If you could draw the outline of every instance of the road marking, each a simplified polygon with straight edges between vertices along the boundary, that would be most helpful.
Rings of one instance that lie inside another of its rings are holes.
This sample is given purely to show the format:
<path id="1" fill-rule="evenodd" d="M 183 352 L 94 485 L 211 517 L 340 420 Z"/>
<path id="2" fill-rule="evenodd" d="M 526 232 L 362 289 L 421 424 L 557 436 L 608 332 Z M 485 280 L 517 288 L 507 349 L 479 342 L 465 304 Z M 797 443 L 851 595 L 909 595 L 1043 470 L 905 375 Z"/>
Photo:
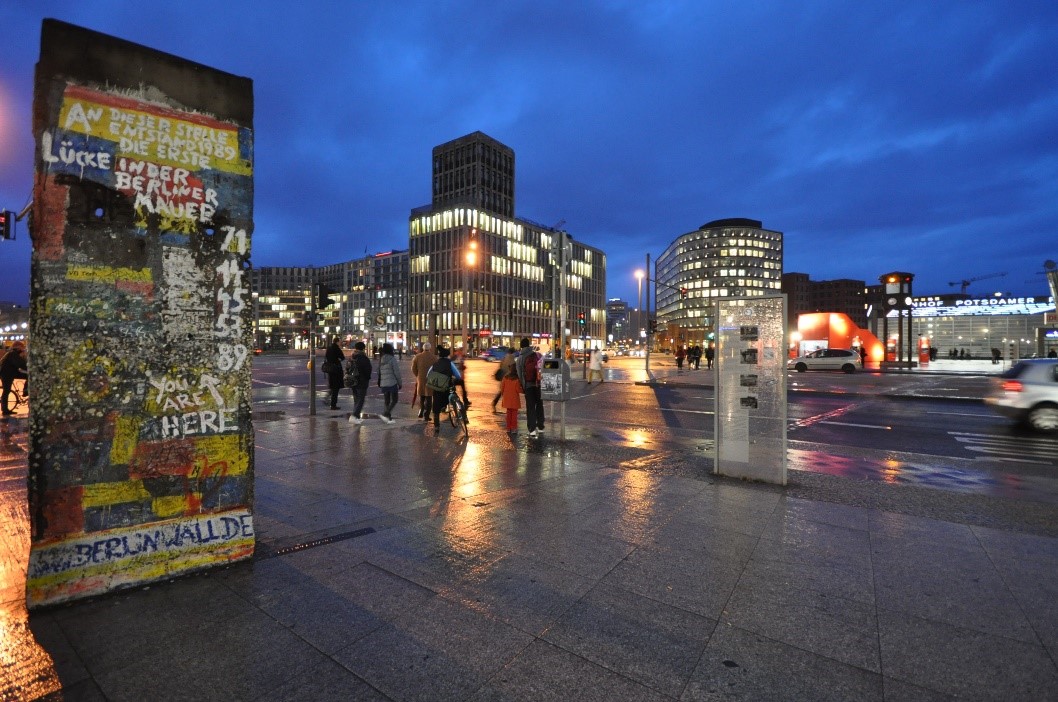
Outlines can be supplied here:
<path id="1" fill-rule="evenodd" d="M 946 416 L 956 416 L 980 418 L 990 418 L 996 416 L 989 413 L 969 413 L 949 412 L 927 411 L 926 414 Z"/>
<path id="2" fill-rule="evenodd" d="M 1008 461 L 1044 465 L 1053 465 L 1058 454 L 1058 441 L 1040 437 L 1011 437 L 969 432 L 952 432 L 947 433 L 969 452 L 987 455 L 974 458 L 998 457 Z M 1034 457 L 1043 461 L 1032 460 Z"/>
<path id="3" fill-rule="evenodd" d="M 892 426 L 878 425 L 874 425 L 854 423 L 820 420 L 817 424 L 822 424 L 844 426 L 887 430 L 892 430 Z"/>

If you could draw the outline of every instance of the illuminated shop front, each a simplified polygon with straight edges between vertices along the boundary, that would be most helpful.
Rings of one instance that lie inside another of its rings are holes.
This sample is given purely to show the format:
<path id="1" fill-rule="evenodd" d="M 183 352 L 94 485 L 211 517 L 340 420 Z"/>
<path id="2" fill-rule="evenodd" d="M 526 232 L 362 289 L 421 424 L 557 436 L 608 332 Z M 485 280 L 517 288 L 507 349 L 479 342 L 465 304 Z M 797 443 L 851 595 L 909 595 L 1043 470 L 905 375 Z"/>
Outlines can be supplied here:
<path id="1" fill-rule="evenodd" d="M 961 351 L 962 357 L 989 358 L 993 348 L 1000 349 L 1005 358 L 1024 358 L 1047 355 L 1052 349 L 1058 352 L 1058 337 L 1054 298 L 1050 296 L 967 298 L 952 296 L 915 297 L 913 301 L 914 333 L 929 340 L 933 348 L 937 349 L 937 358 L 951 358 L 953 349 L 957 355 Z"/>

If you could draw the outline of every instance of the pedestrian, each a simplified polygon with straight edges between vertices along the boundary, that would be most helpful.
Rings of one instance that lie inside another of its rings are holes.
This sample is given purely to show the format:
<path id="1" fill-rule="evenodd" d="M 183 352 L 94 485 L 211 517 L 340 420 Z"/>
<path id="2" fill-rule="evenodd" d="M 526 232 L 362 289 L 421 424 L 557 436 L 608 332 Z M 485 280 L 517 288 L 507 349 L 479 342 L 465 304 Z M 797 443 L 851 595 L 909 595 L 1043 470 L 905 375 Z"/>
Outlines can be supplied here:
<path id="1" fill-rule="evenodd" d="M 358 425 L 363 423 L 362 410 L 364 405 L 372 371 L 372 363 L 366 352 L 366 344 L 359 340 L 354 346 L 353 353 L 348 363 L 355 366 L 355 371 L 352 375 L 356 379 L 353 389 L 354 407 L 349 421 Z"/>
<path id="2" fill-rule="evenodd" d="M 541 358 L 539 353 L 532 349 L 529 338 L 522 338 L 520 342 L 520 350 L 516 363 L 517 372 L 523 393 L 526 399 L 526 408 L 527 422 L 529 436 L 535 438 L 544 431 L 544 413 L 540 387 L 540 368 Z"/>
<path id="3" fill-rule="evenodd" d="M 492 401 L 492 407 L 493 413 L 497 412 L 497 405 L 502 398 L 503 392 L 504 380 L 507 375 L 515 366 L 517 356 L 514 352 L 513 347 L 504 347 L 505 353 L 504 357 L 501 361 L 499 370 L 497 372 L 497 377 L 500 381 L 500 385 L 498 390 Z"/>
<path id="4" fill-rule="evenodd" d="M 677 366 L 678 372 L 682 371 L 684 359 L 685 359 L 686 353 L 684 346 L 682 345 L 678 345 L 675 354 L 675 358 Z"/>
<path id="5" fill-rule="evenodd" d="M 1000 349 L 993 347 L 991 350 L 992 364 L 999 364 L 1002 356 Z"/>
<path id="6" fill-rule="evenodd" d="M 501 383 L 502 405 L 506 411 L 506 430 L 510 433 L 517 433 L 517 426 L 518 414 L 521 404 L 520 398 L 521 392 L 521 387 L 518 376 L 516 364 L 510 363 Z M 509 357 L 514 358 L 513 349 L 508 349 L 512 351 Z"/>
<path id="7" fill-rule="evenodd" d="M 1058 350 L 1057 350 L 1053 348 L 1048 351 L 1047 356 L 1049 358 L 1058 358 Z"/>
<path id="8" fill-rule="evenodd" d="M 702 350 L 699 345 L 695 345 L 691 350 L 691 358 L 690 363 L 692 363 L 695 370 L 698 370 L 700 365 L 702 354 Z"/>
<path id="9" fill-rule="evenodd" d="M 705 350 L 705 356 L 707 365 L 707 369 L 711 369 L 713 365 L 713 361 L 715 357 L 715 349 L 711 343 Z"/>
<path id="10" fill-rule="evenodd" d="M 384 407 L 381 417 L 383 421 L 389 424 L 394 423 L 392 412 L 398 403 L 398 394 L 401 387 L 401 378 L 399 364 L 394 355 L 394 349 L 391 343 L 387 342 L 382 345 L 379 365 L 378 384 L 383 393 Z"/>
<path id="11" fill-rule="evenodd" d="M 341 409 L 337 404 L 339 391 L 344 387 L 344 371 L 343 364 L 345 360 L 344 353 L 340 345 L 340 340 L 338 336 L 333 336 L 330 344 L 326 350 L 324 363 L 321 367 L 328 379 L 328 385 L 330 392 L 330 410 L 336 410 Z"/>
<path id="12" fill-rule="evenodd" d="M 601 351 L 596 347 L 591 351 L 588 379 L 588 385 L 591 385 L 596 374 L 598 374 L 600 385 L 604 380 L 602 366 L 603 363 Z"/>
<path id="13" fill-rule="evenodd" d="M 450 358 L 450 348 L 441 345 L 437 352 L 438 358 L 429 369 L 450 377 L 449 385 L 453 382 L 459 382 L 462 378 L 456 365 Z M 440 432 L 440 414 L 447 407 L 449 390 L 432 390 L 432 400 L 433 424 L 436 432 Z"/>
<path id="14" fill-rule="evenodd" d="M 429 341 L 422 344 L 422 351 L 415 356 L 412 362 L 412 374 L 416 376 L 417 382 L 417 392 L 419 396 L 420 406 L 418 417 L 428 422 L 431 415 L 433 392 L 426 386 L 426 377 L 433 364 L 439 359 L 433 350 L 433 346 Z"/>
<path id="15" fill-rule="evenodd" d="M 0 385 L 2 385 L 2 395 L 0 395 L 0 408 L 2 408 L 2 416 L 10 416 L 14 414 L 13 410 L 9 410 L 8 401 L 13 385 L 14 380 L 18 378 L 28 378 L 27 363 L 25 355 L 25 344 L 21 341 L 15 341 L 0 362 Z"/>

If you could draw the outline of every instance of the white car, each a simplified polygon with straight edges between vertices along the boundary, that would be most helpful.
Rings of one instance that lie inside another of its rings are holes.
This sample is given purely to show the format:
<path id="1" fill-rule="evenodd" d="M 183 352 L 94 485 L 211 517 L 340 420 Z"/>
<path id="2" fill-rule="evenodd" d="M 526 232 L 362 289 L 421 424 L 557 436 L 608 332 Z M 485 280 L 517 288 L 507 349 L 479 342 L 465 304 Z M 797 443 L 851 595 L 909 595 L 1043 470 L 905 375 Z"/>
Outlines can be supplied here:
<path id="1" fill-rule="evenodd" d="M 808 370 L 840 370 L 846 373 L 853 373 L 858 369 L 862 369 L 862 363 L 860 355 L 855 350 L 839 349 L 820 349 L 802 356 L 789 360 L 786 368 L 800 372 L 804 372 Z"/>
<path id="2" fill-rule="evenodd" d="M 1003 373 L 992 378 L 992 387 L 984 402 L 998 413 L 1023 423 L 1038 431 L 1049 432 L 1058 432 L 1058 359 L 1040 359 L 1022 360 Z"/>

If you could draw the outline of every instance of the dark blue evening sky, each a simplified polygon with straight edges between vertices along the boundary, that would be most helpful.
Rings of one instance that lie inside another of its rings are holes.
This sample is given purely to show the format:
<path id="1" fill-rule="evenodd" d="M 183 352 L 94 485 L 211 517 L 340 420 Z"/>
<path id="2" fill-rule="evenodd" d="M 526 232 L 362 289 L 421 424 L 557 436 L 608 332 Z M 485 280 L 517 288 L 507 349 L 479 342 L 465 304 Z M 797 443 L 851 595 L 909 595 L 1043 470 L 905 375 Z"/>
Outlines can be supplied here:
<path id="1" fill-rule="evenodd" d="M 479 129 L 516 152 L 516 214 L 546 225 L 563 220 L 572 236 L 606 251 L 608 295 L 636 301 L 634 270 L 680 235 L 718 218 L 749 217 L 785 234 L 784 269 L 817 279 L 854 278 L 872 282 L 891 269 L 915 272 L 918 295 L 959 291 L 949 282 L 1006 272 L 969 285 L 971 295 L 1047 293 L 1041 264 L 1058 256 L 1058 5 L 1054 0 L 953 0 L 749 2 L 619 0 L 586 2 L 241 2 L 0 1 L 0 208 L 19 211 L 31 198 L 33 159 L 31 124 L 32 85 L 42 18 L 54 17 L 253 79 L 255 95 L 255 266 L 322 265 L 407 246 L 408 211 L 429 201 L 431 147 Z M 27 303 L 31 245 L 23 222 L 16 242 L 0 242 L 0 300 Z"/>

